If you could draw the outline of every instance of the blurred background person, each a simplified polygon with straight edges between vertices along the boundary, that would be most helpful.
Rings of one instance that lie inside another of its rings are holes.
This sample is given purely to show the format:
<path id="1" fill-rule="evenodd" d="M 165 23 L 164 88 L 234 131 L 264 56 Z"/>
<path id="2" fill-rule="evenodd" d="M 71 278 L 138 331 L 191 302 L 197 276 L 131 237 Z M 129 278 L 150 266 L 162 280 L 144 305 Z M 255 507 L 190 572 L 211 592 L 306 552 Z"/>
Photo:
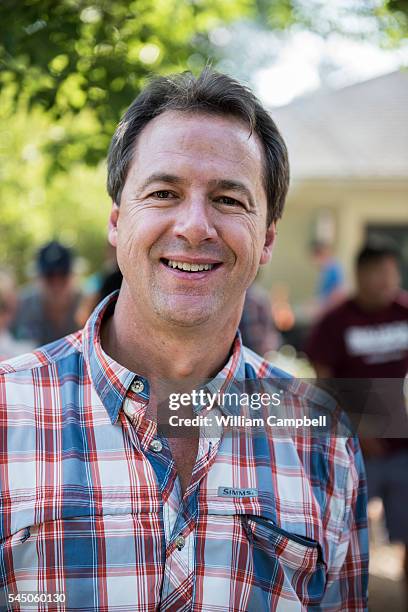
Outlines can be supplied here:
<path id="1" fill-rule="evenodd" d="M 263 356 L 270 351 L 274 351 L 281 345 L 281 337 L 276 328 L 273 320 L 270 300 L 267 292 L 263 289 L 254 283 L 246 292 L 244 307 L 239 327 L 242 337 L 243 344 L 257 353 Z"/>
<path id="2" fill-rule="evenodd" d="M 51 241 L 39 249 L 36 262 L 38 277 L 36 282 L 23 289 L 20 296 L 19 305 L 13 325 L 13 331 L 16 338 L 30 341 L 39 346 L 53 341 L 75 331 L 78 327 L 75 316 L 81 296 L 77 288 L 73 271 L 73 255 L 69 248 L 57 241 Z"/>
<path id="3" fill-rule="evenodd" d="M 101 276 L 98 289 L 94 292 L 90 294 L 86 294 L 82 299 L 76 314 L 76 319 L 78 323 L 82 322 L 80 326 L 84 326 L 89 317 L 98 303 L 113 292 L 120 289 L 123 277 L 121 272 L 116 264 L 114 268 L 111 271 L 105 270 Z"/>
<path id="4" fill-rule="evenodd" d="M 14 279 L 10 273 L 4 270 L 0 270 L 0 362 L 30 351 L 34 348 L 32 343 L 21 341 L 17 341 L 12 335 L 10 331 L 10 326 L 17 308 L 17 292 Z"/>
<path id="5" fill-rule="evenodd" d="M 306 352 L 313 363 L 318 377 L 359 378 L 404 378 L 408 368 L 408 313 L 407 292 L 400 290 L 400 280 L 398 252 L 391 240 L 371 240 L 360 251 L 356 260 L 356 290 L 355 294 L 323 315 L 312 329 L 306 347 Z"/>
<path id="6" fill-rule="evenodd" d="M 82 295 L 75 317 L 79 328 L 82 328 L 97 304 L 112 291 L 120 288 L 122 277 L 117 264 L 116 255 L 116 249 L 108 243 L 105 247 L 104 252 L 103 261 L 98 270 L 86 279 L 83 286 Z M 105 292 L 111 287 L 111 291 Z"/>
<path id="7" fill-rule="evenodd" d="M 113 292 L 120 289 L 122 283 L 123 277 L 121 272 L 117 266 L 116 269 L 105 275 L 99 291 L 98 298 L 98 303 Z"/>
<path id="8" fill-rule="evenodd" d="M 311 251 L 312 259 L 319 269 L 319 275 L 316 290 L 316 295 L 320 309 L 324 309 L 338 302 L 345 297 L 344 274 L 343 268 L 340 262 L 335 258 L 331 245 L 320 241 L 314 241 L 311 245 Z"/>
<path id="9" fill-rule="evenodd" d="M 382 379 L 396 379 L 390 387 L 392 394 L 378 397 L 378 407 L 383 406 L 387 412 L 386 418 L 390 423 L 401 422 L 401 436 L 407 420 L 404 382 L 408 369 L 408 294 L 400 289 L 399 255 L 397 249 L 391 241 L 383 239 L 369 241 L 360 251 L 356 260 L 356 291 L 354 295 L 322 316 L 312 330 L 305 348 L 319 378 L 356 379 L 372 379 L 366 387 L 364 380 L 355 382 L 355 395 L 364 400 L 360 392 L 363 385 L 368 391 L 370 386 L 381 390 Z M 371 438 L 361 437 L 361 443 L 366 463 L 369 498 L 381 497 L 390 541 L 399 541 L 405 545 L 404 571 L 408 606 L 408 479 L 408 438 Z M 368 413 L 377 407 L 367 404 Z"/>

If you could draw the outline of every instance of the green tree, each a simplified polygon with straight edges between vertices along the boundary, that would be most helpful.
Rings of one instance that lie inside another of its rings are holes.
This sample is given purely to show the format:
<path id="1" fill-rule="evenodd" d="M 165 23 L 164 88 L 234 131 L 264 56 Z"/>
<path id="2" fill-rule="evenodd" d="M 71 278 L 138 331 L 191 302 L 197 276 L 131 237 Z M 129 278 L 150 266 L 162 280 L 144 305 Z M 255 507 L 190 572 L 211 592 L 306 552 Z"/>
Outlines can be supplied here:
<path id="1" fill-rule="evenodd" d="M 101 213 L 101 205 L 107 207 L 104 160 L 112 133 L 122 113 L 151 73 L 160 74 L 187 69 L 198 70 L 210 59 L 216 60 L 216 49 L 211 47 L 207 34 L 216 25 L 248 13 L 247 0 L 132 0 L 31 0 L 19 1 L 3 0 L 0 6 L 0 206 L 0 262 L 16 266 L 19 277 L 23 277 L 35 247 L 52 236 L 69 242 L 96 267 L 101 255 L 105 238 L 106 214 Z"/>
<path id="2" fill-rule="evenodd" d="M 42 243 L 54 237 L 74 246 L 76 251 L 91 264 L 91 269 L 96 268 L 101 258 L 105 239 L 109 203 L 105 188 L 106 172 L 105 164 L 102 160 L 95 167 L 78 162 L 70 164 L 66 171 L 49 174 L 49 157 L 44 152 L 50 141 L 63 137 L 65 130 L 69 130 L 62 119 L 56 124 L 48 113 L 38 108 L 28 113 L 19 109 L 9 117 L 0 105 L 0 237 L 0 267 L 5 264 L 15 270 L 22 281 L 28 274 L 27 264 L 31 260 L 34 249 Z M 85 110 L 77 115 L 77 129 L 92 129 L 92 122 Z"/>
<path id="3" fill-rule="evenodd" d="M 84 131 L 73 129 L 65 132 L 64 136 L 49 143 L 51 170 L 66 169 L 74 157 L 86 163 L 96 163 L 105 156 L 110 138 L 121 114 L 140 89 L 149 74 L 200 68 L 215 51 L 211 50 L 206 33 L 218 24 L 246 14 L 247 8 L 245 0 L 203 0 L 186 2 L 178 0 L 28 0 L 24 1 L 4 0 L 0 5 L 1 41 L 0 50 L 1 84 L 15 103 L 24 101 L 28 109 L 39 106 L 50 112 L 54 119 L 67 118 L 74 122 L 78 113 L 85 108 L 92 113 L 94 130 Z"/>

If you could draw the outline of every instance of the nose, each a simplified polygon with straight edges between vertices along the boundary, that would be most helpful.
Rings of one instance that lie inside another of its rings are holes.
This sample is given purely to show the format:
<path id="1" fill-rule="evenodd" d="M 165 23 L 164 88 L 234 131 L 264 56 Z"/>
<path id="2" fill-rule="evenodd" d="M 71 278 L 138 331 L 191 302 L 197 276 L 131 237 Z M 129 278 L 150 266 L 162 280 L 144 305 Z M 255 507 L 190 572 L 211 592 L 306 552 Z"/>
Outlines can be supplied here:
<path id="1" fill-rule="evenodd" d="M 179 207 L 178 214 L 174 227 L 174 232 L 177 237 L 186 240 L 192 246 L 196 246 L 202 242 L 214 240 L 217 236 L 217 232 L 213 220 L 213 211 L 210 204 L 203 195 L 195 195 L 190 198 L 186 199 L 182 206 Z"/>

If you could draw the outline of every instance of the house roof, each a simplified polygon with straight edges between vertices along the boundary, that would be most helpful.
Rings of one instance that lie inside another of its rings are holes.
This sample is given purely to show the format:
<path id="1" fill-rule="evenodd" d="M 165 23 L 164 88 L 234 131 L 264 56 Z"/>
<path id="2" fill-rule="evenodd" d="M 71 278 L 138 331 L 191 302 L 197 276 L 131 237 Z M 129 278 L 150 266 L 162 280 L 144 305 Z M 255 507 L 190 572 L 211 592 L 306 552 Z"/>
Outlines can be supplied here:
<path id="1" fill-rule="evenodd" d="M 292 177 L 305 179 L 320 178 L 366 178 L 370 177 L 387 178 L 408 178 L 408 71 L 398 71 L 337 90 L 322 90 L 306 97 L 298 99 L 286 106 L 272 109 L 271 114 L 278 126 L 288 146 Z"/>

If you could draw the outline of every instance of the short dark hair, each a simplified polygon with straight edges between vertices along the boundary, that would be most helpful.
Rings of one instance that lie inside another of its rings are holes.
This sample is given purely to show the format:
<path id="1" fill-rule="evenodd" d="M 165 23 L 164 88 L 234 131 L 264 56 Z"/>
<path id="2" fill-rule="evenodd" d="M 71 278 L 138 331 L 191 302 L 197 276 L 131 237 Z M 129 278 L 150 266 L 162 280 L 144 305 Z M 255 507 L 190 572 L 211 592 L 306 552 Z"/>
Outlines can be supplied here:
<path id="1" fill-rule="evenodd" d="M 113 136 L 109 151 L 107 189 L 112 200 L 119 204 L 129 165 L 133 157 L 136 139 L 147 123 L 165 111 L 172 110 L 191 112 L 199 111 L 211 114 L 237 117 L 247 123 L 250 133 L 255 132 L 263 145 L 264 153 L 264 184 L 268 205 L 267 225 L 281 217 L 289 183 L 289 166 L 286 146 L 272 118 L 249 88 L 228 76 L 214 71 L 208 67 L 196 78 L 189 72 L 163 77 L 155 77 L 130 105 L 121 120 Z"/>
<path id="2" fill-rule="evenodd" d="M 384 237 L 375 237 L 366 242 L 356 256 L 356 266 L 358 270 L 368 264 L 377 263 L 385 258 L 394 258 L 398 264 L 399 262 L 399 253 L 397 245 L 391 239 Z"/>

